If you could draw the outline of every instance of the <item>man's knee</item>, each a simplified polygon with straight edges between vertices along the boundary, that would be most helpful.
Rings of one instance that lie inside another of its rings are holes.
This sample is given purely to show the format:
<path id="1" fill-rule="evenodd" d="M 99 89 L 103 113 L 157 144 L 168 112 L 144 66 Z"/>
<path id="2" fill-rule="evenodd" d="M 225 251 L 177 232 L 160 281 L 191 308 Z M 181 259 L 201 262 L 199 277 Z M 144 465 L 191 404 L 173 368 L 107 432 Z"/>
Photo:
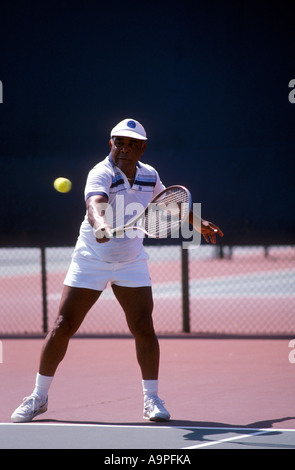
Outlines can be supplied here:
<path id="1" fill-rule="evenodd" d="M 134 336 L 149 337 L 153 336 L 155 335 L 152 317 L 149 313 L 149 315 L 145 315 L 139 316 L 134 319 L 130 322 L 129 323 L 129 327 L 131 332 Z"/>
<path id="2" fill-rule="evenodd" d="M 59 315 L 55 322 L 53 327 L 52 330 L 52 334 L 55 336 L 60 336 L 70 338 L 74 335 L 77 330 L 76 326 L 72 320 L 62 315 Z"/>

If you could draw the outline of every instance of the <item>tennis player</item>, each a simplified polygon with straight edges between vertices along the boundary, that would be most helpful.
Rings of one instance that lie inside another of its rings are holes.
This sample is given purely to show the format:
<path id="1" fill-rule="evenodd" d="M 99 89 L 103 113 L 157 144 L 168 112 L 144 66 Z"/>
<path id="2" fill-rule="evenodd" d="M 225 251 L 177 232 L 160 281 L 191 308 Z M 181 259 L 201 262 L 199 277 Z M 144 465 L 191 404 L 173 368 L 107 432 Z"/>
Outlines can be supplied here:
<path id="1" fill-rule="evenodd" d="M 160 192 L 164 187 L 156 170 L 149 165 L 139 162 L 147 146 L 147 137 L 144 127 L 135 119 L 124 119 L 111 130 L 110 151 L 109 155 L 89 172 L 85 189 L 86 214 L 82 223 L 70 266 L 65 279 L 58 315 L 54 325 L 44 341 L 40 359 L 39 369 L 33 391 L 13 413 L 11 417 L 12 422 L 27 422 L 48 409 L 48 392 L 58 366 L 64 357 L 71 337 L 76 333 L 87 313 L 98 299 L 108 283 L 111 284 L 114 294 L 125 313 L 127 324 L 135 340 L 137 358 L 141 371 L 144 408 L 143 418 L 153 421 L 166 421 L 170 419 L 170 415 L 158 395 L 159 345 L 154 329 L 152 316 L 153 304 L 151 281 L 147 264 L 147 255 L 144 249 L 142 236 L 132 237 L 128 236 L 111 238 L 111 223 L 107 216 L 107 208 L 111 208 L 113 220 L 122 217 L 121 224 L 127 222 L 127 209 L 131 203 L 139 203 L 145 208 L 156 194 Z M 201 219 L 200 230 L 206 241 L 216 243 L 216 235 L 224 236 L 222 231 L 212 223 Z M 189 221 L 194 222 L 192 212 Z"/>

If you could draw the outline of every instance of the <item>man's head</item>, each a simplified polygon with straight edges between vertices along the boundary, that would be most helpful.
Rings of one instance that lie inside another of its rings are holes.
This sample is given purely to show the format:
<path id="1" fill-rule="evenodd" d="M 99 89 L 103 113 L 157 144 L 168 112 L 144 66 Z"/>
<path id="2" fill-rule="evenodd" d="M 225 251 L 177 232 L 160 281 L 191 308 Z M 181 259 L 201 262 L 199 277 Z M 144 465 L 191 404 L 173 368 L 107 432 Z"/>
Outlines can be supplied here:
<path id="1" fill-rule="evenodd" d="M 132 119 L 125 119 L 112 129 L 110 142 L 111 156 L 114 163 L 126 174 L 131 176 L 134 172 L 137 163 L 143 154 L 146 148 L 146 141 L 147 139 L 145 130 L 139 122 Z"/>

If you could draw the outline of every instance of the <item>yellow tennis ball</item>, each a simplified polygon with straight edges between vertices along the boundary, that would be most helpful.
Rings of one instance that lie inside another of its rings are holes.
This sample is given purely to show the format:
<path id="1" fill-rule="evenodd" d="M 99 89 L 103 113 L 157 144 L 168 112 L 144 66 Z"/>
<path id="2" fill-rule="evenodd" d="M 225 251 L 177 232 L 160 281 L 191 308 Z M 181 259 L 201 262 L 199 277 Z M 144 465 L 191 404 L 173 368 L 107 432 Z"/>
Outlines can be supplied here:
<path id="1" fill-rule="evenodd" d="M 55 180 L 53 184 L 53 185 L 56 190 L 61 193 L 66 193 L 70 191 L 72 187 L 72 184 L 70 180 L 66 178 L 62 177 L 60 177 L 56 179 Z"/>

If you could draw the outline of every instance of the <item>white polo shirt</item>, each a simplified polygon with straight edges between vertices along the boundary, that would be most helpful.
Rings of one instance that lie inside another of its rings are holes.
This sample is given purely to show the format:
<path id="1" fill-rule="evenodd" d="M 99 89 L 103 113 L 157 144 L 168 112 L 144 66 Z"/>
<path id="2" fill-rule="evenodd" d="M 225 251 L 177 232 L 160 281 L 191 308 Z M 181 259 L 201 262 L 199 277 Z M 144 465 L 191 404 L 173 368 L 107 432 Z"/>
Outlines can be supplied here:
<path id="1" fill-rule="evenodd" d="M 114 163 L 110 155 L 109 155 L 89 172 L 84 192 L 85 196 L 85 202 L 90 196 L 97 195 L 102 195 L 106 197 L 108 201 L 108 209 L 106 216 L 109 223 L 112 227 L 117 227 L 125 224 L 133 217 L 140 214 L 157 194 L 165 188 L 161 181 L 157 172 L 152 166 L 139 162 L 137 164 L 136 173 L 133 185 L 131 187 L 126 176 Z M 133 231 L 127 231 L 122 237 L 109 239 L 111 241 L 104 243 L 98 243 L 95 238 L 93 229 L 88 220 L 87 212 L 81 225 L 79 235 L 74 252 L 73 258 L 81 257 L 85 258 L 96 259 L 107 262 L 118 262 L 129 261 L 140 256 L 146 257 L 143 245 L 143 239 L 144 235 L 139 230 Z"/>

